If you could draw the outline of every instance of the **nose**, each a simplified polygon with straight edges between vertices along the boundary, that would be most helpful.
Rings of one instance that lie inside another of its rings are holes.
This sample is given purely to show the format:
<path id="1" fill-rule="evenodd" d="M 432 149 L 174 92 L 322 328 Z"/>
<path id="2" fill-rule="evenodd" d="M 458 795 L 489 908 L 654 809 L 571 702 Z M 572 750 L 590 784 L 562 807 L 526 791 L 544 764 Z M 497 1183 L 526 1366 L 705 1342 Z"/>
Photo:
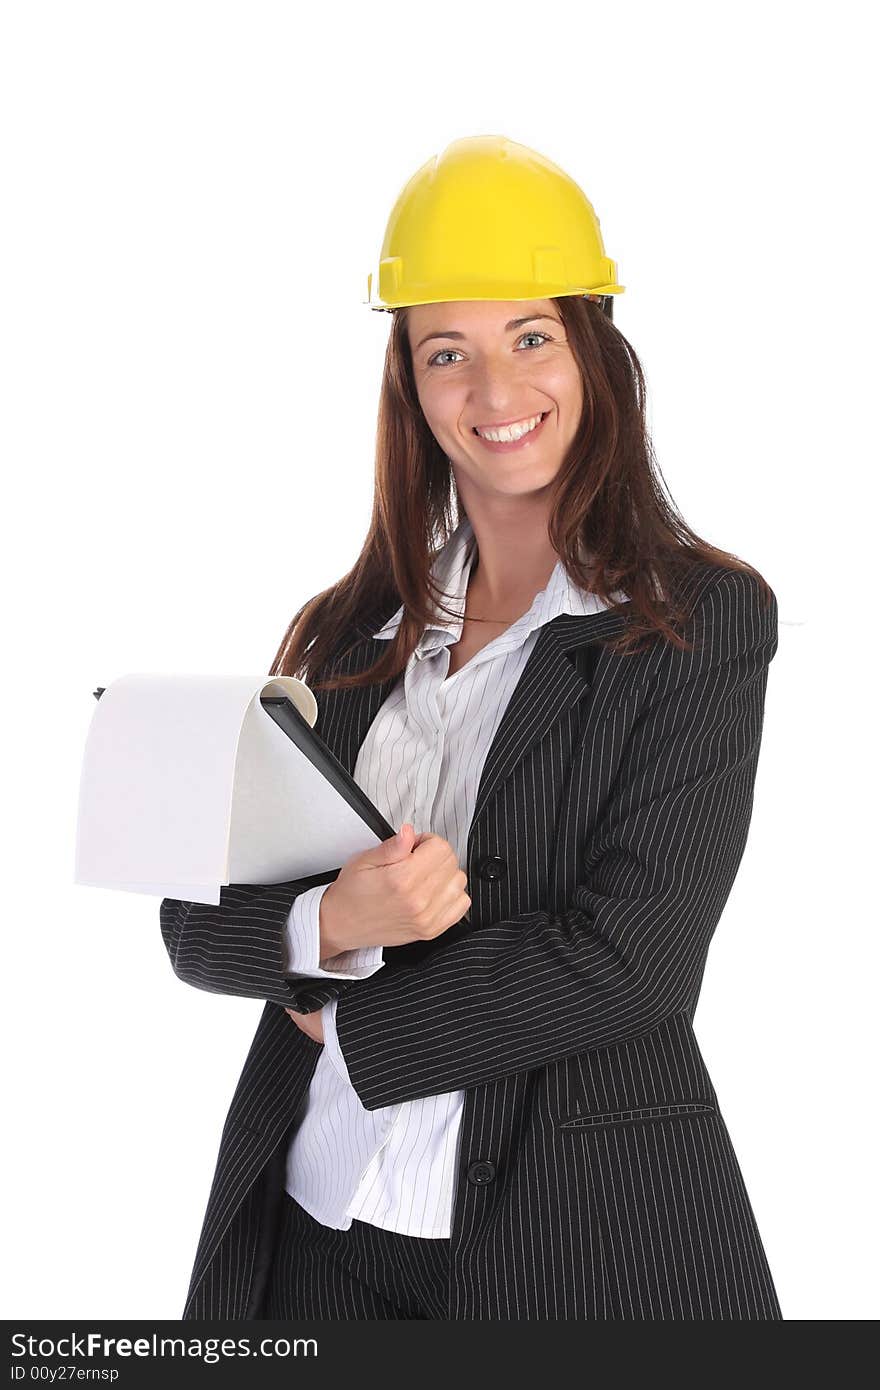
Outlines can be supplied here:
<path id="1" fill-rule="evenodd" d="M 517 411 L 528 394 L 524 389 L 528 383 L 518 365 L 507 361 L 494 361 L 487 359 L 475 368 L 469 412 L 470 419 L 477 424 L 500 420 L 512 420 L 529 413 L 524 407 L 518 416 Z"/>

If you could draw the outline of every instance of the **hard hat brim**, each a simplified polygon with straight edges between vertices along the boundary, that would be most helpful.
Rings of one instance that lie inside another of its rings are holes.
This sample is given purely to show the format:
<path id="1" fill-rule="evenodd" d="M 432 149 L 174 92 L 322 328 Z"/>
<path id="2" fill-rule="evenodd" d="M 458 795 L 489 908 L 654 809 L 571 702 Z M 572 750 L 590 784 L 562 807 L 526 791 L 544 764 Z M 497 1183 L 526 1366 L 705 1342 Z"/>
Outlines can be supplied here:
<path id="1" fill-rule="evenodd" d="M 526 301 L 541 298 L 552 298 L 582 296 L 602 296 L 624 293 L 625 287 L 616 283 L 597 287 L 533 286 L 527 291 L 522 285 L 496 286 L 476 292 L 470 287 L 471 292 L 464 292 L 464 287 L 450 287 L 421 294 L 415 293 L 405 293 L 398 299 L 386 301 L 368 298 L 361 302 L 371 308 L 389 310 L 405 307 L 414 307 L 421 304 L 473 301 Z"/>

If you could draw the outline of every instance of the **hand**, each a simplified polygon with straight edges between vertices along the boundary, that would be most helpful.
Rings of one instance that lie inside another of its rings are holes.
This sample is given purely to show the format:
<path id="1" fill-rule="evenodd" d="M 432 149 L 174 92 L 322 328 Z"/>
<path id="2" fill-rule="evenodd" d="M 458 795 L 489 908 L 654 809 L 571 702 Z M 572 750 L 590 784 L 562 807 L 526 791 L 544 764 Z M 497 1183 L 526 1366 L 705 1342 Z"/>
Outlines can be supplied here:
<path id="1" fill-rule="evenodd" d="M 471 899 L 464 891 L 468 879 L 458 866 L 456 853 L 446 839 L 429 832 L 417 835 L 407 822 L 396 835 L 371 849 L 351 857 L 322 894 L 320 908 L 320 960 L 326 961 L 347 950 L 377 945 L 392 946 L 436 938 L 460 920 L 471 906 Z"/>
<path id="2" fill-rule="evenodd" d="M 324 1045 L 323 1024 L 321 1010 L 316 1010 L 308 1014 L 298 1013 L 287 1007 L 285 1011 L 300 1029 L 316 1042 Z"/>

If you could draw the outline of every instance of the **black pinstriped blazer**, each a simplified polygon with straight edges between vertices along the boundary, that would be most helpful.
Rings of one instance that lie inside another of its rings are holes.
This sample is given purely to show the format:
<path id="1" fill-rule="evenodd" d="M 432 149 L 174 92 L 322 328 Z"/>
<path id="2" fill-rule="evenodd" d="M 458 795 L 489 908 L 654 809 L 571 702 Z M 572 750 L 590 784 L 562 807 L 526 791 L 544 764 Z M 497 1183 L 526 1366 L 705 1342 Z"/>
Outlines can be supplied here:
<path id="1" fill-rule="evenodd" d="M 321 980 L 283 974 L 283 927 L 296 894 L 335 873 L 268 886 L 229 885 L 216 906 L 163 899 L 160 926 L 176 975 L 195 988 L 267 1000 L 228 1113 L 182 1318 L 258 1319 L 274 1246 L 286 1151 L 321 1048 L 294 1025 L 282 1006 L 309 1011 L 337 995 L 337 1031 L 354 1087 L 367 1110 L 459 1089 L 466 1090 L 451 1241 L 450 1319 L 782 1319 L 779 1302 L 735 1153 L 692 1026 L 709 943 L 738 870 L 750 821 L 769 663 L 777 648 L 777 600 L 765 607 L 751 575 L 702 564 L 689 578 L 691 653 L 656 638 L 641 654 L 615 655 L 602 644 L 626 620 L 625 612 L 556 617 L 542 628 L 485 762 L 469 834 L 466 866 L 471 915 L 433 942 L 385 949 L 385 967 L 364 981 Z M 362 740 L 394 682 L 320 694 L 317 732 L 352 773 Z M 365 670 L 380 654 L 376 632 L 388 613 L 351 634 L 333 669 Z"/>

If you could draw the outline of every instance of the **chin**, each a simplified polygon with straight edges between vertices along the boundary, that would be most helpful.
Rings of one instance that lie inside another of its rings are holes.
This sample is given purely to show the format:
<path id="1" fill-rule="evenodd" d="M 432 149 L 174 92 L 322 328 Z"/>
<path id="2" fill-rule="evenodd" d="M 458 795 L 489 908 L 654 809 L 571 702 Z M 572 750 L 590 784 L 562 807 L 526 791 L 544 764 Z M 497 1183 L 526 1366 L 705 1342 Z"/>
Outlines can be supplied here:
<path id="1" fill-rule="evenodd" d="M 522 474 L 517 477 L 491 477 L 486 480 L 487 485 L 486 490 L 498 495 L 509 497 L 521 496 L 525 497 L 540 493 L 549 488 L 553 483 L 556 476 L 555 472 L 546 474 L 542 473 L 538 475 L 532 474 L 528 475 Z"/>

